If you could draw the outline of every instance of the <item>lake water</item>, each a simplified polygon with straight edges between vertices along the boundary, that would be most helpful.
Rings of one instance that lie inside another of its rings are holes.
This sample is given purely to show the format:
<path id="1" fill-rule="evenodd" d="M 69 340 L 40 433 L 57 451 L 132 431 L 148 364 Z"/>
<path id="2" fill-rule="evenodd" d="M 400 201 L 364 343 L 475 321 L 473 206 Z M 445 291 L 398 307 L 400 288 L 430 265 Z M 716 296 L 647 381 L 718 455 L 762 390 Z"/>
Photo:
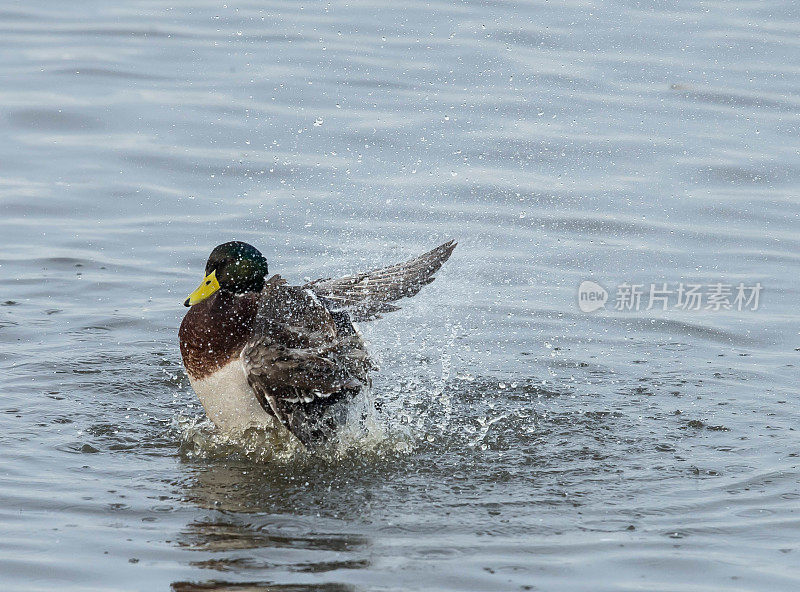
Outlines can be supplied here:
<path id="1" fill-rule="evenodd" d="M 780 1 L 658 2 L 216 2 L 5 2 L 0 10 L 0 584 L 5 591 L 92 591 L 609 590 L 800 590 L 800 413 L 798 386 L 800 271 L 800 4 Z M 277 453 L 264 442 L 228 443 L 207 425 L 182 369 L 176 336 L 186 294 L 196 286 L 211 247 L 234 238 L 254 243 L 269 258 L 271 270 L 295 282 L 363 270 L 412 257 L 452 237 L 460 244 L 434 284 L 381 320 L 361 326 L 382 369 L 373 378 L 381 413 L 321 454 Z M 587 314 L 579 309 L 578 286 L 589 279 L 609 292 L 605 307 Z M 700 285 L 701 310 L 687 304 L 680 286 Z M 759 290 L 759 301 L 736 300 L 738 285 Z M 624 284 L 641 286 L 641 301 L 626 300 Z"/>

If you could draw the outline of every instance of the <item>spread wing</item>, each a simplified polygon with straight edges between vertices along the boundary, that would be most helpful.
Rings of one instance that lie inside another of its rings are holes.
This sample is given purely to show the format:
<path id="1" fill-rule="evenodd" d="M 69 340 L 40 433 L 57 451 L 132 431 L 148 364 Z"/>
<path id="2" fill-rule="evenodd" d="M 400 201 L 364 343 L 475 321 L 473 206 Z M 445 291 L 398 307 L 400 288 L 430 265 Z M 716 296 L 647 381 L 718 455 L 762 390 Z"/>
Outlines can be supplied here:
<path id="1" fill-rule="evenodd" d="M 402 298 L 413 296 L 419 292 L 421 288 L 434 280 L 433 276 L 450 256 L 457 244 L 453 239 L 420 256 L 405 262 L 387 267 L 338 279 L 319 279 L 304 285 L 323 298 L 335 309 L 346 309 L 355 321 L 365 321 L 380 317 L 380 313 L 392 311 L 400 308 L 390 303 Z"/>

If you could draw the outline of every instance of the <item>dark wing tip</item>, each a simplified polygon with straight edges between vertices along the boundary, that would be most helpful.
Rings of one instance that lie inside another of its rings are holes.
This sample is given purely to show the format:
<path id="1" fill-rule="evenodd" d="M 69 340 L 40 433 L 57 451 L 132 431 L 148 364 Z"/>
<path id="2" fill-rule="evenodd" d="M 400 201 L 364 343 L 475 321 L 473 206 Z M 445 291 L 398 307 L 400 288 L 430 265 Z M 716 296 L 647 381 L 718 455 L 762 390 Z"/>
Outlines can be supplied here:
<path id="1" fill-rule="evenodd" d="M 459 243 L 453 239 L 451 240 L 441 245 L 441 247 L 447 254 L 444 259 L 445 261 L 451 255 L 455 248 Z"/>
<path id="2" fill-rule="evenodd" d="M 448 260 L 455 248 L 459 244 L 453 239 L 448 241 L 437 247 L 430 252 L 431 255 L 435 254 L 439 256 L 437 258 L 442 264 Z"/>
<path id="3" fill-rule="evenodd" d="M 458 243 L 452 239 L 451 240 L 418 257 L 416 261 L 429 261 L 428 277 L 422 280 L 427 279 L 426 284 L 433 280 L 433 274 L 437 272 L 450 257 Z"/>

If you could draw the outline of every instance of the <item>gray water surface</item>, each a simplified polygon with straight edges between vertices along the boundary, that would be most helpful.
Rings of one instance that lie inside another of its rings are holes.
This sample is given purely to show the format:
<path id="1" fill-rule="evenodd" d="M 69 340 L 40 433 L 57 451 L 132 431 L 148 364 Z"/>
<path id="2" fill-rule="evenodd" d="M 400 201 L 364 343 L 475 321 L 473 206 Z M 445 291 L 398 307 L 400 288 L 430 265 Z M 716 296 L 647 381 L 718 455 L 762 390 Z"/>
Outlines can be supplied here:
<path id="1" fill-rule="evenodd" d="M 0 581 L 3 590 L 270 590 L 283 592 L 373 590 L 666 590 L 687 591 L 796 590 L 800 588 L 800 454 L 797 357 L 800 346 L 800 204 L 800 10 L 794 2 L 260 2 L 5 2 L 0 9 Z M 361 327 L 379 364 L 373 395 L 383 406 L 362 433 L 321 454 L 278 453 L 265 444 L 224 442 L 207 424 L 182 370 L 176 336 L 186 294 L 196 286 L 211 247 L 234 238 L 254 243 L 269 258 L 271 270 L 295 282 L 363 270 L 412 257 L 450 238 L 461 243 L 437 280 L 400 311 Z M 763 285 L 758 310 L 615 309 L 615 287 L 623 284 Z M 592 279 L 610 292 L 606 308 L 587 314 L 578 309 L 578 285 Z"/>

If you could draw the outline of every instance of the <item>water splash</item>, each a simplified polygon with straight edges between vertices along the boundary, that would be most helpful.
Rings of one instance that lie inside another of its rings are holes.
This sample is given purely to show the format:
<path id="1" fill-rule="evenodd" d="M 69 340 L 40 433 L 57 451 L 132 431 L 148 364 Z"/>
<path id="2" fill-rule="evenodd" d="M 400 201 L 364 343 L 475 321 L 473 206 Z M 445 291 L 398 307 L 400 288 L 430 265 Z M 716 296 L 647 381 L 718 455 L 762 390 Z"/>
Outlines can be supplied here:
<path id="1" fill-rule="evenodd" d="M 222 432 L 203 415 L 193 417 L 178 415 L 173 419 L 173 428 L 179 436 L 181 455 L 186 459 L 198 459 L 215 460 L 223 459 L 244 460 L 260 464 L 297 462 L 310 459 L 323 459 L 333 462 L 354 455 L 384 457 L 397 454 L 408 454 L 415 449 L 415 440 L 407 426 L 394 425 L 386 414 L 376 409 L 371 393 L 365 393 L 348 403 L 346 422 L 330 441 L 312 450 L 307 450 L 286 430 L 273 420 L 273 425 L 264 427 L 251 427 L 237 432 Z"/>

